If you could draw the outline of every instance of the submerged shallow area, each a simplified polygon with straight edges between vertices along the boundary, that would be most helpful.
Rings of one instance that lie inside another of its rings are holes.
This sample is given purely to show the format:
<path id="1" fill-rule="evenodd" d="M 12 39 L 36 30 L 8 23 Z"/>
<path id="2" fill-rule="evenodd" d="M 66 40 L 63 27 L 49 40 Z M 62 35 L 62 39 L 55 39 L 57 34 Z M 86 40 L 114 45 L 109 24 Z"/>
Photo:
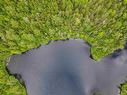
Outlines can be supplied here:
<path id="1" fill-rule="evenodd" d="M 111 54 L 103 58 L 99 61 L 96 61 L 91 57 L 90 46 L 88 43 L 80 39 L 71 39 L 67 40 L 53 41 L 47 45 L 43 45 L 36 49 L 33 49 L 19 55 L 15 55 L 11 56 L 9 63 L 7 67 L 10 73 L 20 75 L 25 84 L 27 91 L 28 95 L 96 95 L 119 95 L 120 93 L 119 86 L 126 80 L 127 72 L 127 52 L 126 48 L 121 50 L 118 50 Z"/>

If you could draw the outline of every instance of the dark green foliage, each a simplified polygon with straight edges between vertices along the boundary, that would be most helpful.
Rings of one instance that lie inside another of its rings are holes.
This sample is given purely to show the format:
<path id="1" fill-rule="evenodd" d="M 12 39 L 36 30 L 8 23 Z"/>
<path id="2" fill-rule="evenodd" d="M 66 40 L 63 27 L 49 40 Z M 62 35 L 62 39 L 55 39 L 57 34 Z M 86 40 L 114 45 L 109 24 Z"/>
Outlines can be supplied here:
<path id="1" fill-rule="evenodd" d="M 54 40 L 70 38 L 81 38 L 87 40 L 92 46 L 92 54 L 95 59 L 99 59 L 104 56 L 110 53 L 114 50 L 120 48 L 122 48 L 125 42 L 127 35 L 127 0 L 0 0 L 0 58 L 2 61 L 10 55 L 13 54 L 18 54 L 32 48 L 39 46 L 40 44 L 44 44 L 48 43 L 49 40 Z M 0 69 L 0 82 L 0 95 L 22 95 L 22 89 L 19 90 L 14 87 L 14 91 L 12 90 L 10 91 L 13 87 L 10 85 L 17 84 L 17 81 L 12 80 L 10 80 L 15 82 L 2 82 L 9 80 L 3 77 L 10 77 L 5 72 L 3 64 L 3 62 L 1 62 Z M 17 87 L 21 87 L 21 85 L 17 85 Z M 1 74 L 3 71 L 3 75 Z"/>

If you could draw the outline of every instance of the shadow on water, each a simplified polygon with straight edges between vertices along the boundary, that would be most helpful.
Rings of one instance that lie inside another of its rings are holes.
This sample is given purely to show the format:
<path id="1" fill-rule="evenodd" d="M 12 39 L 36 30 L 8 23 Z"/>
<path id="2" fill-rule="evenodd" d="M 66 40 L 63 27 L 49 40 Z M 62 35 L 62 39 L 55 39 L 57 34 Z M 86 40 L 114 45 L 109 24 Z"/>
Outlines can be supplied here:
<path id="1" fill-rule="evenodd" d="M 8 73 L 10 76 L 14 76 L 15 78 L 19 80 L 20 84 L 26 89 L 27 89 L 25 83 L 25 81 L 23 80 L 21 75 L 19 74 L 11 74 L 11 73 L 7 67 L 5 68 Z M 27 90 L 26 93 L 25 91 L 26 95 L 28 95 Z"/>
<path id="2" fill-rule="evenodd" d="M 52 41 L 46 45 L 39 46 L 38 48 L 34 49 L 32 49 L 22 54 L 18 55 L 12 55 L 6 70 L 10 73 L 9 74 L 13 75 L 26 87 L 28 95 L 119 95 L 120 93 L 120 89 L 119 87 L 126 81 L 127 71 L 127 42 L 124 49 L 119 49 L 115 51 L 107 56 L 106 56 L 99 61 L 94 60 L 91 54 L 91 45 L 84 41 L 80 39 L 68 39 L 66 40 L 62 40 Z"/>

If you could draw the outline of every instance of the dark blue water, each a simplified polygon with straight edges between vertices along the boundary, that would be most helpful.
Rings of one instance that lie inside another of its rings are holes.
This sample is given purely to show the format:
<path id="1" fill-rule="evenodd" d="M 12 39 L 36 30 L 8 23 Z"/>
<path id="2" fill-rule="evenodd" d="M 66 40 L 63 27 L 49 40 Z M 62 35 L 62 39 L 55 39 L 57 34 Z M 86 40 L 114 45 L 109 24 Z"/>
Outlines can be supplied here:
<path id="1" fill-rule="evenodd" d="M 61 41 L 53 41 L 47 45 L 43 45 L 39 48 L 30 50 L 23 54 L 10 56 L 12 57 L 11 58 L 8 66 L 7 67 L 10 73 L 13 74 L 19 74 L 22 78 L 22 79 L 25 83 L 28 95 L 119 95 L 120 90 L 119 89 L 120 84 L 124 83 L 124 80 L 126 80 L 127 72 L 127 52 L 126 48 L 122 49 L 123 50 L 118 50 L 111 54 L 103 58 L 99 61 L 96 61 L 91 58 L 90 47 L 87 43 L 82 40 L 78 39 L 69 39 L 71 40 Z"/>

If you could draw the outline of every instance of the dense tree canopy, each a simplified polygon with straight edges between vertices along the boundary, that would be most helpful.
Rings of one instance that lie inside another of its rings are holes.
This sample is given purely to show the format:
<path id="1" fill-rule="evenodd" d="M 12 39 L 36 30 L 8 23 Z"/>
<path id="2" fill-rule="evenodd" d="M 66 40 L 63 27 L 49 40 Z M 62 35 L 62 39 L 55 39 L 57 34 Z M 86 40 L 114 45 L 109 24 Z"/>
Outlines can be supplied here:
<path id="1" fill-rule="evenodd" d="M 48 43 L 48 41 L 52 40 L 56 40 L 70 38 L 79 38 L 87 40 L 92 46 L 92 51 L 91 49 L 92 54 L 95 59 L 99 59 L 104 56 L 112 52 L 116 49 L 121 48 L 122 48 L 125 42 L 127 34 L 127 0 L 0 0 L 0 61 L 1 59 L 0 68 L 0 95 L 23 95 L 25 94 L 25 90 L 20 88 L 23 88 L 19 83 L 14 77 L 8 75 L 5 69 L 5 65 L 4 62 L 7 57 L 13 54 L 18 54 L 35 47 L 39 46 L 40 44 L 44 44 Z M 127 94 L 127 93 L 124 93 L 124 89 L 127 88 L 125 84 L 122 95 Z"/>

